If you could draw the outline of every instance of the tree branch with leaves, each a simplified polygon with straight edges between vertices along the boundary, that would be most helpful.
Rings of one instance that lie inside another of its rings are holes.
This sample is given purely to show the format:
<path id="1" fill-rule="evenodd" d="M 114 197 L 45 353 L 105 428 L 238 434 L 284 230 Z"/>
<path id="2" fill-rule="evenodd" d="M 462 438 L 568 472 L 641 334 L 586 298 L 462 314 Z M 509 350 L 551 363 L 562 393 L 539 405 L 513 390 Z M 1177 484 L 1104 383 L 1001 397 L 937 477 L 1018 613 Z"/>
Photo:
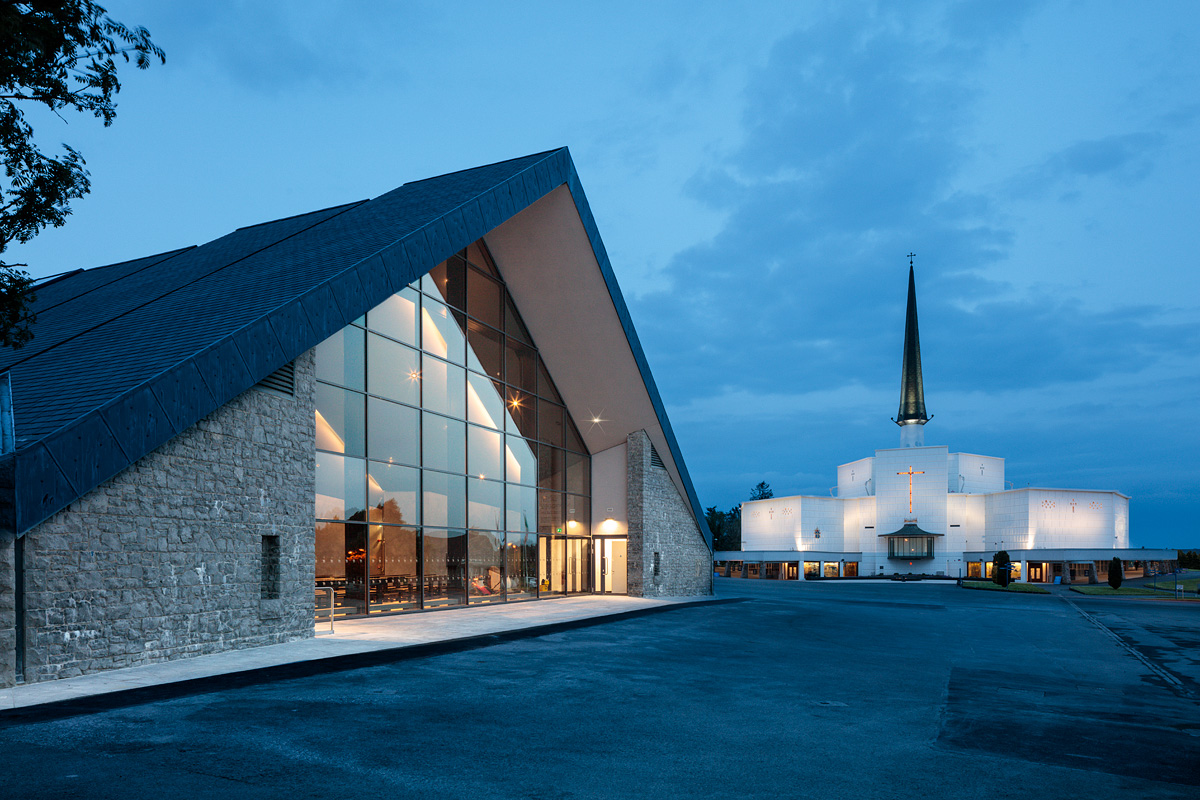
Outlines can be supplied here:
<path id="1" fill-rule="evenodd" d="M 155 60 L 165 64 L 165 55 L 144 27 L 129 27 L 109 17 L 103 6 L 78 0 L 14 2 L 0 0 L 0 154 L 5 172 L 0 185 L 0 255 L 14 243 L 26 243 L 48 226 L 61 227 L 71 212 L 70 202 L 86 195 L 91 187 L 83 155 L 65 143 L 60 154 L 46 154 L 37 143 L 23 110 L 31 104 L 44 106 L 60 117 L 65 109 L 92 115 L 109 127 L 117 115 L 115 98 L 121 89 L 117 64 L 130 63 L 144 70 Z M 32 279 L 23 268 L 29 265 L 0 262 L 0 346 L 21 347 L 32 338 Z"/>

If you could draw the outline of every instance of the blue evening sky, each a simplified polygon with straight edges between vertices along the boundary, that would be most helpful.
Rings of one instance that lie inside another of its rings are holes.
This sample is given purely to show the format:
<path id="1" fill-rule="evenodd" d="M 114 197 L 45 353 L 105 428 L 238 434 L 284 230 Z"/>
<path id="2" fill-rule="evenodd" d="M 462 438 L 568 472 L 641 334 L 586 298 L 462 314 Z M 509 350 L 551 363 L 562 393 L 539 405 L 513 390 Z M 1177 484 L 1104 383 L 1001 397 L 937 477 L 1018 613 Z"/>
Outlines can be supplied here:
<path id="1" fill-rule="evenodd" d="M 34 115 L 40 138 L 71 143 L 87 157 L 94 188 L 66 225 L 6 254 L 40 276 L 213 240 L 235 227 L 380 194 L 405 181 L 569 145 L 703 504 L 728 508 L 766 479 L 778 494 L 828 494 L 837 465 L 898 444 L 900 354 L 909 250 L 915 250 L 930 444 L 1007 458 L 1007 477 L 1018 486 L 1112 489 L 1131 495 L 1131 539 L 1135 546 L 1200 546 L 1200 269 L 1200 4 L 1193 2 L 704 2 L 209 2 L 188 4 L 110 0 L 116 19 L 147 26 L 169 57 L 165 67 L 124 71 L 118 118 L 108 130 L 87 118 Z"/>

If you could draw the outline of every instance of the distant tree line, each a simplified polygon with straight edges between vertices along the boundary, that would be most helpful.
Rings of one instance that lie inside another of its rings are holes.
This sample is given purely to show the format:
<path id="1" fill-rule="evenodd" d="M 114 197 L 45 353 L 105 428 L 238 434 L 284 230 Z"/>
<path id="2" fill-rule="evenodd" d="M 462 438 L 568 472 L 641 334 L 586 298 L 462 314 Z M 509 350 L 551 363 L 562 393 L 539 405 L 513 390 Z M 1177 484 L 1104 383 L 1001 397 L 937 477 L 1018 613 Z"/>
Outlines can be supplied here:
<path id="1" fill-rule="evenodd" d="M 1178 566 L 1183 568 L 1194 569 L 1200 569 L 1200 550 L 1179 550 Z"/>
<path id="2" fill-rule="evenodd" d="M 706 509 L 706 518 L 709 528 L 713 535 L 714 550 L 725 551 L 741 550 L 741 507 L 740 502 L 726 511 L 719 510 L 714 506 Z M 773 498 L 774 494 L 768 483 L 761 480 L 752 490 L 749 499 L 751 501 Z"/>

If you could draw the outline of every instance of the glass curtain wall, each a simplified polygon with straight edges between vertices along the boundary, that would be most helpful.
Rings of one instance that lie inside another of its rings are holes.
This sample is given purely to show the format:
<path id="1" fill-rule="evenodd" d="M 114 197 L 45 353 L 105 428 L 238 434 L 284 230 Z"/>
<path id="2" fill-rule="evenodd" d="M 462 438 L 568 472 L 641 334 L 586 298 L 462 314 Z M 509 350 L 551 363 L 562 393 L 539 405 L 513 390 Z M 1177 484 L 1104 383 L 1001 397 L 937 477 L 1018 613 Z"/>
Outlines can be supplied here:
<path id="1" fill-rule="evenodd" d="M 539 534 L 575 537 L 574 552 L 583 552 L 590 543 L 590 457 L 481 239 L 316 347 L 316 583 L 334 589 L 336 613 L 341 616 L 536 598 L 539 585 Z M 569 588 L 561 576 L 556 590 L 589 591 L 591 585 L 577 575 Z"/>

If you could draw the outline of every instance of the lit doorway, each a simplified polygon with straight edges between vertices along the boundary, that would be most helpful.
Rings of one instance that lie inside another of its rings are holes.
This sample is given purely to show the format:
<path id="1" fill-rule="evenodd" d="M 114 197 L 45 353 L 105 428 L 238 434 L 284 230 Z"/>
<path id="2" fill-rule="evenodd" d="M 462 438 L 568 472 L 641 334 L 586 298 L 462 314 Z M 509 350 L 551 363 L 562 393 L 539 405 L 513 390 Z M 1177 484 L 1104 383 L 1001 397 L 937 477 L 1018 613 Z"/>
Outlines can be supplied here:
<path id="1" fill-rule="evenodd" d="M 563 594 L 565 586 L 566 541 L 564 536 L 539 536 L 539 594 L 543 596 Z"/>
<path id="2" fill-rule="evenodd" d="M 566 540 L 566 584 L 568 593 L 577 593 L 590 591 L 590 539 L 571 537 Z"/>
<path id="3" fill-rule="evenodd" d="M 627 594 L 627 538 L 596 538 L 595 543 L 595 570 L 597 577 L 596 591 L 600 593 Z"/>
<path id="4" fill-rule="evenodd" d="M 561 535 L 539 536 L 539 595 L 546 596 L 591 592 L 591 539 L 584 537 L 569 537 Z"/>

